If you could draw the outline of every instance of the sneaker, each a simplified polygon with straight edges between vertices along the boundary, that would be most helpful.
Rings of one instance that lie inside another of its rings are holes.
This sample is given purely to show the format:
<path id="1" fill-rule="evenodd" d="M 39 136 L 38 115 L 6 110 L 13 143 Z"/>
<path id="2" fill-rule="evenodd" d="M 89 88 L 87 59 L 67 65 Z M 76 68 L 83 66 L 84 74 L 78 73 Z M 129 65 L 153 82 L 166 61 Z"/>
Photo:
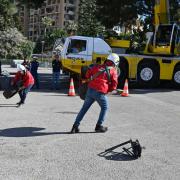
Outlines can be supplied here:
<path id="1" fill-rule="evenodd" d="M 18 107 L 22 105 L 23 104 L 25 103 L 23 102 L 19 101 L 21 102 L 16 103 Z"/>
<path id="2" fill-rule="evenodd" d="M 95 130 L 97 132 L 102 132 L 103 133 L 107 131 L 108 129 L 108 128 L 101 125 L 96 125 Z"/>
<path id="3" fill-rule="evenodd" d="M 73 125 L 73 126 L 70 133 L 79 133 L 80 129 L 79 130 L 78 126 Z"/>

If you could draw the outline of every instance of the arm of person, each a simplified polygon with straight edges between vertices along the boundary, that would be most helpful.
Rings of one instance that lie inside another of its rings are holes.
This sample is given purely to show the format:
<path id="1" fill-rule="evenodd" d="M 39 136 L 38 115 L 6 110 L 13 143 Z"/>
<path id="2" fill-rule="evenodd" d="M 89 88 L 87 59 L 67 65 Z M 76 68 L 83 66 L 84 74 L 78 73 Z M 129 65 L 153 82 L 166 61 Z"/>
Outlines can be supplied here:
<path id="1" fill-rule="evenodd" d="M 115 69 L 113 69 L 110 74 L 111 74 L 111 82 L 109 83 L 109 87 L 108 92 L 112 92 L 112 91 L 117 89 L 118 81 L 118 77 L 117 70 Z"/>
<path id="2" fill-rule="evenodd" d="M 11 86 L 12 86 L 16 84 L 20 79 L 20 75 L 19 72 L 17 72 L 14 77 L 13 79 L 12 77 Z"/>

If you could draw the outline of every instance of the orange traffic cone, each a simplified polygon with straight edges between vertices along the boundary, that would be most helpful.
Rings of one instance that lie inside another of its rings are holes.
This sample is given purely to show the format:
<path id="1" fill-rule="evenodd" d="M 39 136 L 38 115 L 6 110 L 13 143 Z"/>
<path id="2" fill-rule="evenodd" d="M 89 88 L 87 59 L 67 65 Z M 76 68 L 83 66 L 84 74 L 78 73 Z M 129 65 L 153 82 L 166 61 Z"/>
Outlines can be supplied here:
<path id="1" fill-rule="evenodd" d="M 129 96 L 128 84 L 128 80 L 126 78 L 123 91 L 121 94 L 121 96 L 127 97 L 128 96 Z"/>
<path id="2" fill-rule="evenodd" d="M 74 87 L 73 78 L 71 78 L 70 83 L 69 93 L 68 96 L 75 96 L 75 91 Z"/>

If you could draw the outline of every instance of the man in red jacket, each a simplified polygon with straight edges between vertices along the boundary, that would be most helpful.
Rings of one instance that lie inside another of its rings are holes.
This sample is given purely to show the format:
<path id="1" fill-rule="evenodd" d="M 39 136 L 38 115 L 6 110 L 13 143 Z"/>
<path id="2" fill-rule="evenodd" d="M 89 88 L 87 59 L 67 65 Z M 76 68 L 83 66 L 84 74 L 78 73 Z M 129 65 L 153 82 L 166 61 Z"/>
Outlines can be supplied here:
<path id="1" fill-rule="evenodd" d="M 34 79 L 30 72 L 24 67 L 26 66 L 20 65 L 17 66 L 18 71 L 15 76 L 11 84 L 11 85 L 15 85 L 20 82 L 22 83 L 22 85 L 19 91 L 20 100 L 21 101 L 16 104 L 19 106 L 25 103 L 25 100 L 28 93 L 32 87 L 34 83 Z"/>
<path id="2" fill-rule="evenodd" d="M 78 133 L 79 131 L 79 125 L 85 114 L 93 103 L 96 101 L 100 105 L 101 109 L 97 123 L 95 129 L 96 132 L 106 132 L 108 128 L 103 126 L 103 122 L 104 122 L 108 107 L 108 103 L 106 94 L 116 89 L 117 87 L 118 82 L 118 78 L 116 66 L 118 66 L 119 62 L 119 57 L 116 53 L 111 53 L 107 58 L 107 59 L 103 65 L 98 65 L 100 64 L 95 65 L 87 71 L 86 76 L 87 79 L 92 79 L 93 75 L 94 75 L 100 71 L 102 71 L 102 73 L 98 75 L 95 79 L 89 81 L 88 85 L 88 89 L 84 103 L 80 111 L 77 116 L 71 131 L 71 133 Z M 108 69 L 108 71 L 106 70 L 104 69 Z"/>

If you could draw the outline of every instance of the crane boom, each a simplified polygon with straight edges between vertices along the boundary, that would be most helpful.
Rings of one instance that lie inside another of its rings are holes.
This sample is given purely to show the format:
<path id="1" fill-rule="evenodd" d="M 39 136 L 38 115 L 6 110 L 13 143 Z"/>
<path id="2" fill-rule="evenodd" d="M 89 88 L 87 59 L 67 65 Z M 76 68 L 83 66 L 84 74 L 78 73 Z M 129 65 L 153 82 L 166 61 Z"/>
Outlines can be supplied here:
<path id="1" fill-rule="evenodd" d="M 155 16 L 154 19 L 155 17 L 155 25 L 164 24 L 170 24 L 170 20 L 169 9 L 169 0 L 155 0 L 154 12 Z"/>

